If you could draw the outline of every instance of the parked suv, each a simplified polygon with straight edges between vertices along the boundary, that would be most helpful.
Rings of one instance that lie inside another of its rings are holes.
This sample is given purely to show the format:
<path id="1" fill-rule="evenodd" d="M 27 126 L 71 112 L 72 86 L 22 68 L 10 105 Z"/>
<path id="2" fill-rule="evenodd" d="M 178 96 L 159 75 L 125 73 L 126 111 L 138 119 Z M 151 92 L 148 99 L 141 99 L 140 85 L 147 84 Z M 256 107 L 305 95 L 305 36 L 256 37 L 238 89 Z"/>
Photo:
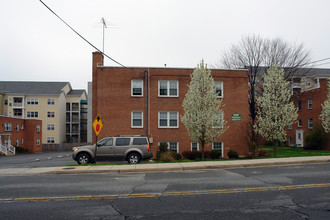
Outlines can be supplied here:
<path id="1" fill-rule="evenodd" d="M 97 144 L 77 147 L 73 148 L 74 151 L 72 155 L 72 158 L 77 161 L 78 164 L 85 164 L 92 163 L 98 160 L 113 159 L 123 159 L 131 163 L 139 163 L 143 159 L 148 159 L 152 158 L 152 154 L 148 140 L 148 138 L 143 136 L 118 136 L 116 137 L 107 137 L 99 141 Z"/>

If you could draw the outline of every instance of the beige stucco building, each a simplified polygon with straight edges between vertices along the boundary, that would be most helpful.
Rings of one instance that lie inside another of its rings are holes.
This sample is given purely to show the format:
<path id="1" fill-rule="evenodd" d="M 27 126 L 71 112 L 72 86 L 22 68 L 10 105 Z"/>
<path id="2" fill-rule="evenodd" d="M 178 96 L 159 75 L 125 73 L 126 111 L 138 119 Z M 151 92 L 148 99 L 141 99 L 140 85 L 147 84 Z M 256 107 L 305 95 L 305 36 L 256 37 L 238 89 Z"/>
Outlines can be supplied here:
<path id="1" fill-rule="evenodd" d="M 69 82 L 51 82 L 5 81 L 0 81 L 0 115 L 11 117 L 27 119 L 37 119 L 42 120 L 42 139 L 43 144 L 59 144 L 64 142 L 73 141 L 80 142 L 82 135 L 80 134 L 84 123 L 82 119 L 82 103 L 87 102 L 87 95 L 85 90 L 73 90 Z M 74 121 L 68 121 L 68 113 L 67 108 L 68 104 L 78 111 L 73 112 L 69 111 L 72 117 L 75 116 Z M 78 133 L 68 132 L 67 127 L 68 125 L 75 128 Z"/>

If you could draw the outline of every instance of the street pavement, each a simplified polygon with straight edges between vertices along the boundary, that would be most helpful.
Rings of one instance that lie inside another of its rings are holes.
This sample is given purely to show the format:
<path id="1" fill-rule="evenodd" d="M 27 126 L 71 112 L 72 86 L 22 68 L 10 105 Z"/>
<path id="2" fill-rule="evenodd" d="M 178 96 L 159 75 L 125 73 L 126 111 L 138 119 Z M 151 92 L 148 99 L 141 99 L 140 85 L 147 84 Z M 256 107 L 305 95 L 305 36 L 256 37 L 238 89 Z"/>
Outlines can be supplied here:
<path id="1" fill-rule="evenodd" d="M 43 167 L 36 167 L 4 168 L 0 167 L 0 176 L 23 175 L 57 174 L 82 174 L 105 173 L 127 173 L 131 172 L 135 173 L 142 172 L 176 171 L 215 169 L 237 168 L 248 167 L 258 167 L 275 166 L 290 165 L 330 163 L 330 156 L 314 156 L 312 157 L 279 158 L 264 159 L 238 160 L 210 161 L 200 162 L 167 163 L 157 163 L 135 164 L 104 165 L 96 166 L 65 166 Z"/>

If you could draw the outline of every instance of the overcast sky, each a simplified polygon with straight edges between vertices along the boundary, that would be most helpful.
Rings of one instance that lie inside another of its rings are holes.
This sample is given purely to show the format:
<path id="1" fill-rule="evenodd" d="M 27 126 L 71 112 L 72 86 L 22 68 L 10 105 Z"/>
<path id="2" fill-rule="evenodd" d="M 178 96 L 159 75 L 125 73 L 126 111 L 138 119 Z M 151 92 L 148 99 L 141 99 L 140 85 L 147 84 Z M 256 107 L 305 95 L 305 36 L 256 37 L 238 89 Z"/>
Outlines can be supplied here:
<path id="1" fill-rule="evenodd" d="M 107 29 L 105 29 L 105 53 L 126 66 L 161 67 L 165 64 L 169 67 L 184 67 L 195 68 L 202 58 L 210 65 L 215 64 L 219 58 L 220 52 L 230 48 L 231 44 L 236 43 L 244 36 L 255 34 L 271 38 L 280 37 L 289 42 L 304 43 L 305 47 L 311 51 L 312 59 L 317 60 L 330 57 L 330 30 L 329 26 L 330 16 L 330 0 L 183 0 L 47 0 L 43 0 L 48 6 L 82 35 L 102 51 L 103 43 L 103 31 L 101 21 L 103 16 L 107 22 Z M 0 0 L 1 4 L 0 11 L 0 59 L 1 81 L 69 81 L 74 89 L 87 88 L 87 82 L 92 80 L 92 54 L 95 50 L 80 38 L 54 15 L 38 0 Z M 112 61 L 105 59 L 105 66 L 117 66 Z M 330 64 L 318 66 L 318 68 L 330 68 Z"/>

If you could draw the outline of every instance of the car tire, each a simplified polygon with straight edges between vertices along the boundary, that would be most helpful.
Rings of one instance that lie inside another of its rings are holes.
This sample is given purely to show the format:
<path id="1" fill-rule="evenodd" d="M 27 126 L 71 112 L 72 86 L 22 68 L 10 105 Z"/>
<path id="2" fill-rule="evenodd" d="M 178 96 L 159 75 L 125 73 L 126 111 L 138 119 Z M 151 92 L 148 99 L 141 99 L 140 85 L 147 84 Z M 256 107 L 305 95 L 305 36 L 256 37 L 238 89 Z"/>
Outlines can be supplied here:
<path id="1" fill-rule="evenodd" d="M 141 159 L 141 158 L 140 154 L 133 152 L 134 153 L 130 153 L 127 158 L 128 163 L 133 164 L 140 163 Z"/>
<path id="2" fill-rule="evenodd" d="M 89 154 L 87 153 L 80 153 L 77 157 L 77 162 L 79 165 L 83 164 L 87 164 L 91 163 L 91 158 Z"/>

